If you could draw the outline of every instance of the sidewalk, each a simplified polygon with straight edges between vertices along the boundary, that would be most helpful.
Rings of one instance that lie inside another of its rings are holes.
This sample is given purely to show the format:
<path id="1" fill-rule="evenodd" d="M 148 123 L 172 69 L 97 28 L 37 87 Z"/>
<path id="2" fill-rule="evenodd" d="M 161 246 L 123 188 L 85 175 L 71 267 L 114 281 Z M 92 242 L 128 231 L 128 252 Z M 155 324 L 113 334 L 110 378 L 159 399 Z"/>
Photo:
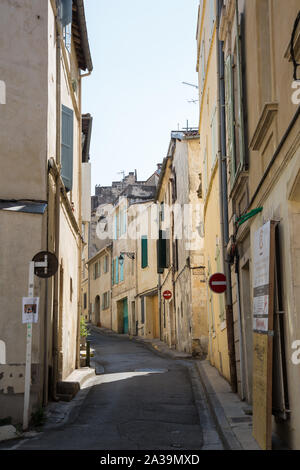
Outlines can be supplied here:
<path id="1" fill-rule="evenodd" d="M 219 374 L 218 370 L 211 365 L 208 360 L 202 361 L 196 359 L 196 364 L 203 387 L 212 413 L 214 417 L 219 432 L 222 437 L 226 449 L 239 450 L 261 450 L 259 446 L 252 435 L 252 412 L 251 407 L 244 402 L 240 400 L 237 394 L 233 393 L 230 386 L 226 380 Z"/>
<path id="2" fill-rule="evenodd" d="M 66 390 L 60 395 L 70 395 L 67 401 L 61 400 L 57 402 L 49 402 L 45 410 L 46 422 L 42 427 L 42 431 L 57 427 L 58 425 L 62 425 L 78 412 L 92 384 L 91 380 L 95 379 L 95 371 L 93 368 L 83 367 L 72 372 L 60 386 Z M 7 424 L 9 425 L 0 425 L 0 442 L 35 436 L 40 432 L 30 428 L 27 432 L 18 431 L 15 426 Z"/>

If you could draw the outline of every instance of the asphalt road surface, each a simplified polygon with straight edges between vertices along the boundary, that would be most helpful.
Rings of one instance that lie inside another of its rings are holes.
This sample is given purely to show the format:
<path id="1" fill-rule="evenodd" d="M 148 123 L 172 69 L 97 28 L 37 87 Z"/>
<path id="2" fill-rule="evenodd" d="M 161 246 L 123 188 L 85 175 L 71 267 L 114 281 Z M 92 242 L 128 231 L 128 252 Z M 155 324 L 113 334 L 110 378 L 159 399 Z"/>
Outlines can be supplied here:
<path id="1" fill-rule="evenodd" d="M 90 337 L 92 347 L 95 351 L 95 358 L 104 368 L 104 373 L 89 381 L 84 397 L 76 412 L 71 414 L 67 423 L 53 428 L 43 430 L 34 437 L 3 443 L 0 448 L 4 449 L 37 450 L 181 450 L 222 449 L 223 447 L 209 412 L 203 392 L 192 361 L 166 358 L 154 352 L 143 344 L 132 341 L 127 337 L 114 335 L 106 335 L 94 332 Z"/>

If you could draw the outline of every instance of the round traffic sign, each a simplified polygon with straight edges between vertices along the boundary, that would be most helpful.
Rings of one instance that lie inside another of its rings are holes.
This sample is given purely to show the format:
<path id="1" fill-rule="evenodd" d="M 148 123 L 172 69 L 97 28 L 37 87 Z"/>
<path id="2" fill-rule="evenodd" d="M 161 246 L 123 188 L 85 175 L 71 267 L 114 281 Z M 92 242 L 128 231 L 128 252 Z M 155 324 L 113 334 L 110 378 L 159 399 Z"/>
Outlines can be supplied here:
<path id="1" fill-rule="evenodd" d="M 163 296 L 165 300 L 170 300 L 172 297 L 172 292 L 169 290 L 167 290 L 163 292 Z"/>
<path id="2" fill-rule="evenodd" d="M 37 263 L 41 263 L 45 262 L 46 259 L 47 261 L 47 268 L 41 267 L 35 267 L 34 272 L 35 275 L 41 278 L 49 278 L 55 275 L 58 269 L 58 261 L 56 255 L 50 252 L 45 251 L 39 252 L 41 253 L 36 254 L 32 260 L 33 261 Z"/>
<path id="3" fill-rule="evenodd" d="M 225 292 L 227 288 L 227 283 L 226 276 L 222 273 L 216 273 L 212 275 L 209 280 L 209 286 L 210 288 L 214 293 L 221 294 Z"/>

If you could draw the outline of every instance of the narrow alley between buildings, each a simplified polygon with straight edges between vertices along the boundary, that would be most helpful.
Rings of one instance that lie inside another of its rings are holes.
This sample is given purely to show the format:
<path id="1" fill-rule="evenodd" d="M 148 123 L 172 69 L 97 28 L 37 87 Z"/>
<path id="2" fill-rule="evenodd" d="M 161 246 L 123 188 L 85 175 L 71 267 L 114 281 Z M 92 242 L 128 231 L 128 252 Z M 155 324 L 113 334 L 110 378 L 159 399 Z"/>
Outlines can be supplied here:
<path id="1" fill-rule="evenodd" d="M 209 412 L 203 391 L 193 365 L 192 361 L 166 358 L 150 350 L 146 345 L 131 341 L 127 335 L 101 334 L 94 331 L 90 337 L 92 347 L 95 352 L 94 360 L 104 368 L 103 373 L 88 381 L 86 389 L 78 393 L 84 395 L 79 408 L 70 413 L 68 421 L 62 425 L 58 424 L 41 428 L 41 432 L 21 440 L 2 444 L 1 448 L 27 450 L 138 450 L 201 450 L 224 449 Z"/>

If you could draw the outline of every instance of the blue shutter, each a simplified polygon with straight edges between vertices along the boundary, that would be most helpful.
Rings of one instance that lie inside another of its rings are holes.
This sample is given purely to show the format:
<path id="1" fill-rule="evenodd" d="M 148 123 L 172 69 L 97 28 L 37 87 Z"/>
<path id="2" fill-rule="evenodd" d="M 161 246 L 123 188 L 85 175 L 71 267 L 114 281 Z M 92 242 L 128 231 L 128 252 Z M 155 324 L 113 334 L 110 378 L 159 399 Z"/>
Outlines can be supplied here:
<path id="1" fill-rule="evenodd" d="M 124 264 L 125 260 L 124 259 L 122 263 L 120 263 L 120 282 L 124 281 Z"/>
<path id="2" fill-rule="evenodd" d="M 72 110 L 62 105 L 62 119 L 61 142 L 61 175 L 67 191 L 72 190 L 73 182 L 73 130 L 74 114 Z"/>
<path id="3" fill-rule="evenodd" d="M 72 0 L 60 0 L 60 17 L 63 28 L 72 22 Z"/>
<path id="4" fill-rule="evenodd" d="M 115 280 L 117 285 L 119 282 L 119 262 L 118 257 L 115 258 L 116 266 L 116 278 Z"/>

